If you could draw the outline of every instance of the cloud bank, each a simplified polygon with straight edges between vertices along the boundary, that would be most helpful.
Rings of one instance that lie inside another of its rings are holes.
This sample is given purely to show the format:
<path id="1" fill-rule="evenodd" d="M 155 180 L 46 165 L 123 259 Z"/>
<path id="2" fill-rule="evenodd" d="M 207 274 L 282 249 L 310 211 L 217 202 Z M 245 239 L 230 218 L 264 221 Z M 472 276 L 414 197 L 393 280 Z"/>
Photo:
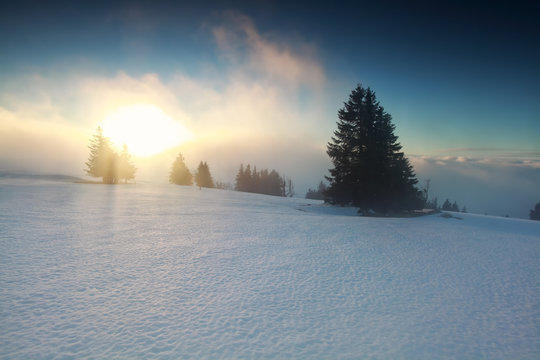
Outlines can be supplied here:
<path id="1" fill-rule="evenodd" d="M 466 206 L 469 212 L 501 216 L 528 218 L 529 210 L 533 208 L 535 203 L 540 202 L 540 157 L 529 154 L 521 154 L 517 151 L 500 150 L 488 156 L 481 157 L 453 156 L 409 156 L 420 181 L 419 186 L 424 187 L 426 179 L 431 179 L 430 186 L 430 198 L 437 197 L 440 205 L 448 197 L 452 202 L 457 201 L 460 206 Z M 474 150 L 479 155 L 488 155 L 483 154 L 486 150 Z"/>

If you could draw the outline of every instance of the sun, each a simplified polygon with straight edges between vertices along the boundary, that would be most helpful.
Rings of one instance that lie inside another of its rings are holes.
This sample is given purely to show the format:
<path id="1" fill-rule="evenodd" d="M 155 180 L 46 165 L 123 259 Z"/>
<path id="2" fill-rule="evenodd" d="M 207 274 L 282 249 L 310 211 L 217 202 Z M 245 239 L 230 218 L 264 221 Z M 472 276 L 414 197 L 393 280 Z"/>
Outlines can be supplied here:
<path id="1" fill-rule="evenodd" d="M 103 134 L 110 139 L 114 146 L 120 148 L 125 144 L 132 155 L 137 156 L 150 156 L 161 152 L 167 149 L 178 145 L 193 138 L 191 132 L 181 124 L 170 117 L 166 114 L 157 106 L 146 104 L 137 104 L 128 106 L 121 107 L 108 114 L 102 124 Z"/>

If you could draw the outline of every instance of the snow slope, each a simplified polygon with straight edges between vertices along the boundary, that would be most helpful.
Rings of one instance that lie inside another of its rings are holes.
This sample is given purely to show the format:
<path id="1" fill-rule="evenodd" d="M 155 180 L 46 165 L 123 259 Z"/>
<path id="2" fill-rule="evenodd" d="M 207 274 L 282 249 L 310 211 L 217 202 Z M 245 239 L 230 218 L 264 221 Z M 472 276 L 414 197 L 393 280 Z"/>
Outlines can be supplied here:
<path id="1" fill-rule="evenodd" d="M 464 214 L 462 221 L 431 216 L 409 219 L 361 218 L 349 209 L 328 207 L 314 200 L 292 199 L 190 187 L 138 185 L 116 186 L 52 183 L 0 184 L 0 359 L 229 359 L 233 358 L 356 359 L 540 359 L 540 222 Z"/>

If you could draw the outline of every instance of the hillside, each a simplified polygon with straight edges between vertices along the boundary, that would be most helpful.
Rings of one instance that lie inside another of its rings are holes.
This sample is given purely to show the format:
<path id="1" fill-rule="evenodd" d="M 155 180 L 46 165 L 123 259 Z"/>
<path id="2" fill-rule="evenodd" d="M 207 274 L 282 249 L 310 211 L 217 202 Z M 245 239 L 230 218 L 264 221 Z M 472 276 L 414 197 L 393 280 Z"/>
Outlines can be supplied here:
<path id="1" fill-rule="evenodd" d="M 404 219 L 366 218 L 355 216 L 354 209 L 329 207 L 318 201 L 169 185 L 99 186 L 50 182 L 30 185 L 0 184 L 0 290 L 0 358 L 148 358 L 159 359 L 244 358 L 342 358 L 404 358 L 425 359 L 442 358 L 537 359 L 540 355 L 539 323 L 540 291 L 540 222 L 462 214 L 462 220 L 432 216 Z"/>

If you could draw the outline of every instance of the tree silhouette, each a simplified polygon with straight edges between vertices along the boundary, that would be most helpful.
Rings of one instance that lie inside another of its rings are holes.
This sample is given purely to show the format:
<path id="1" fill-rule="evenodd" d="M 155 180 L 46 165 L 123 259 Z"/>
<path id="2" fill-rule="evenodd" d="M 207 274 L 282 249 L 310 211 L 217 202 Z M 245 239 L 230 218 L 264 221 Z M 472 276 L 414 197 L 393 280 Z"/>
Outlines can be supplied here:
<path id="1" fill-rule="evenodd" d="M 271 170 L 265 169 L 258 171 L 255 165 L 252 171 L 249 163 L 245 168 L 242 163 L 236 176 L 235 187 L 236 191 L 250 192 L 271 195 L 292 197 L 294 194 L 294 186 L 291 179 L 286 180 L 275 170 Z"/>
<path id="2" fill-rule="evenodd" d="M 428 209 L 439 210 L 438 201 L 437 197 L 435 197 L 430 200 L 426 202 L 425 207 Z"/>
<path id="3" fill-rule="evenodd" d="M 193 185 L 193 177 L 191 173 L 185 164 L 184 159 L 180 152 L 171 167 L 171 170 L 169 176 L 169 182 L 173 184 L 180 185 Z"/>
<path id="4" fill-rule="evenodd" d="M 114 184 L 118 182 L 117 166 L 118 156 L 113 150 L 109 139 L 103 135 L 102 129 L 99 125 L 90 142 L 89 148 L 90 150 L 90 154 L 87 162 L 85 163 L 86 167 L 85 172 L 89 175 L 95 177 L 101 177 L 104 184 Z"/>
<path id="5" fill-rule="evenodd" d="M 201 187 L 210 188 L 214 188 L 215 186 L 211 175 L 210 172 L 208 164 L 205 161 L 204 163 L 201 161 L 198 167 L 197 172 L 195 175 L 195 181 L 197 185 L 197 186 Z"/>
<path id="6" fill-rule="evenodd" d="M 327 187 L 321 180 L 316 190 L 309 188 L 305 196 L 306 199 L 323 200 L 324 200 L 325 194 Z"/>
<path id="7" fill-rule="evenodd" d="M 446 199 L 441 208 L 443 211 L 447 211 L 460 212 L 460 209 L 458 204 L 454 200 L 454 203 L 451 203 L 449 199 Z M 466 208 L 464 205 L 461 212 L 467 212 Z"/>
<path id="8" fill-rule="evenodd" d="M 134 179 L 137 168 L 132 164 L 131 160 L 131 156 L 128 151 L 127 145 L 124 144 L 121 152 L 118 158 L 118 179 L 124 179 L 124 183 L 127 183 L 128 180 Z"/>
<path id="9" fill-rule="evenodd" d="M 90 150 L 88 161 L 85 163 L 86 167 L 85 172 L 90 176 L 102 178 L 102 182 L 106 184 L 116 184 L 120 179 L 124 179 L 125 184 L 129 180 L 135 178 L 136 168 L 131 161 L 131 156 L 128 152 L 127 146 L 125 144 L 119 156 L 113 149 L 110 140 L 103 135 L 102 127 L 98 126 L 96 132 L 91 139 L 88 147 Z"/>
<path id="10" fill-rule="evenodd" d="M 432 179 L 428 179 L 424 182 L 426 182 L 426 184 L 423 190 L 422 190 L 424 202 L 424 207 L 428 207 L 426 206 L 429 202 L 429 191 L 431 180 Z"/>
<path id="11" fill-rule="evenodd" d="M 327 147 L 327 153 L 330 157 L 334 166 L 330 171 L 330 176 L 326 179 L 331 183 L 326 193 L 326 199 L 331 203 L 346 205 L 351 204 L 365 210 L 370 209 L 380 212 L 408 210 L 422 207 L 423 203 L 422 195 L 415 187 L 417 181 L 413 170 L 408 160 L 401 151 L 401 145 L 397 142 L 398 138 L 394 133 L 395 127 L 391 121 L 391 117 L 378 102 L 374 93 L 370 88 L 366 89 L 359 85 L 352 91 L 343 108 L 338 111 L 337 129 Z"/>
<path id="12" fill-rule="evenodd" d="M 241 164 L 238 172 L 235 179 L 235 185 L 234 190 L 239 191 L 245 191 L 245 182 L 246 184 L 245 177 L 245 172 L 243 164 Z"/>
<path id="13" fill-rule="evenodd" d="M 449 200 L 450 199 L 446 199 L 442 206 L 442 210 L 447 211 L 452 211 L 452 205 Z"/>
<path id="14" fill-rule="evenodd" d="M 256 192 L 255 185 L 255 181 L 252 177 L 251 168 L 249 164 L 244 168 L 242 163 L 236 177 L 235 186 L 235 191 L 250 192 Z M 258 178 L 257 176 L 254 178 Z"/>

